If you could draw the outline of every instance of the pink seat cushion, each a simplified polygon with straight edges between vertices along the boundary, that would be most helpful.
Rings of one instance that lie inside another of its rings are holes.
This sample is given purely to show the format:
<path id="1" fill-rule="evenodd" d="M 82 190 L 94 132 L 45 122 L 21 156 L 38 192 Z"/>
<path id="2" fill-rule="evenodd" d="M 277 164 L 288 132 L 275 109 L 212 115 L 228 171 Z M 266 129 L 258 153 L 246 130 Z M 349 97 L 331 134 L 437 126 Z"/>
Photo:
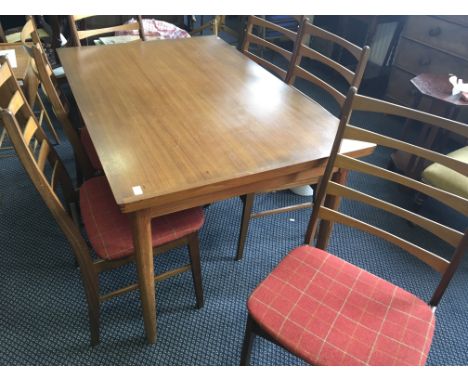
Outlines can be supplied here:
<path id="1" fill-rule="evenodd" d="M 259 325 L 280 344 L 294 354 L 311 364 L 320 365 L 424 365 L 431 345 L 435 323 L 435 317 L 430 306 L 412 294 L 335 256 L 314 247 L 302 246 L 292 251 L 255 290 L 248 301 L 248 309 L 250 314 Z"/>
<path id="2" fill-rule="evenodd" d="M 82 143 L 84 149 L 89 159 L 94 170 L 101 170 L 102 172 L 102 165 L 100 161 L 87 129 L 86 128 L 82 128 L 81 130 L 80 128 L 80 139 Z"/>
<path id="3" fill-rule="evenodd" d="M 173 24 L 162 20 L 151 19 L 143 18 L 143 28 L 144 34 L 147 40 L 160 39 L 168 39 L 189 38 L 191 37 L 189 33 Z M 115 33 L 118 35 L 138 35 L 138 31 L 134 30 L 130 31 L 126 31 Z M 132 18 L 125 23 L 129 23 L 136 22 L 136 20 Z"/>
<path id="4" fill-rule="evenodd" d="M 120 212 L 119 208 L 114 199 L 109 185 L 105 177 L 95 177 L 84 182 L 80 189 L 80 206 L 83 222 L 90 242 L 99 257 L 110 260 L 114 260 L 131 255 L 134 250 L 131 227 L 128 216 Z M 156 247 L 183 237 L 200 229 L 204 222 L 204 215 L 202 207 L 198 207 L 156 218 L 152 220 L 152 246 Z"/>

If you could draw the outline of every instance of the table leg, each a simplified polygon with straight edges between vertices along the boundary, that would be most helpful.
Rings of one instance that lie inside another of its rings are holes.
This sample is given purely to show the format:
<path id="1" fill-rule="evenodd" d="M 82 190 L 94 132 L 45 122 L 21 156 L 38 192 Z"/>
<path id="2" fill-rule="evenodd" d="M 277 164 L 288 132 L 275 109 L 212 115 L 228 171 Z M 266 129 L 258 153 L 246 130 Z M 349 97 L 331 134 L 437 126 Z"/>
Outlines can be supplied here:
<path id="1" fill-rule="evenodd" d="M 150 343 L 156 343 L 156 310 L 155 289 L 153 259 L 152 237 L 151 226 L 151 219 L 148 211 L 142 210 L 131 214 L 131 218 L 135 251 L 135 256 L 138 275 L 138 280 L 140 288 L 140 295 L 143 313 L 144 325 L 147 338 Z"/>
<path id="2" fill-rule="evenodd" d="M 320 224 L 317 239 L 316 247 L 325 250 L 328 244 L 329 237 L 331 233 L 333 227 L 333 223 L 329 221 L 322 220 Z M 329 195 L 327 195 L 324 202 L 324 206 L 334 210 L 338 210 L 341 199 L 340 197 Z M 348 174 L 348 170 L 344 169 L 340 169 L 335 173 L 333 174 L 331 180 L 342 185 L 346 184 Z"/>

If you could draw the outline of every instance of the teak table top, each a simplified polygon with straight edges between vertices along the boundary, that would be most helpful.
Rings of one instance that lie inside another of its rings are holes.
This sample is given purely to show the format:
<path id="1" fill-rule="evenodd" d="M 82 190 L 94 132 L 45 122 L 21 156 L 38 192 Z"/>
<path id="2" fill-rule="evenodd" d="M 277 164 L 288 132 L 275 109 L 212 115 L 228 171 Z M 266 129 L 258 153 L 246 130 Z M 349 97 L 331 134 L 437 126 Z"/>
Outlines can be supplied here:
<path id="1" fill-rule="evenodd" d="M 167 205 L 170 194 L 182 199 L 187 191 L 193 196 L 225 187 L 232 188 L 233 182 L 248 183 L 259 177 L 274 177 L 277 170 L 293 173 L 299 168 L 313 167 L 314 162 L 328 157 L 339 121 L 320 106 L 278 79 L 218 38 L 212 36 L 114 45 L 58 49 L 59 55 L 71 87 L 112 189 L 116 201 L 125 213 L 149 206 Z M 134 188 L 140 186 L 143 195 L 135 195 Z M 369 147 L 357 142 L 355 149 Z"/>

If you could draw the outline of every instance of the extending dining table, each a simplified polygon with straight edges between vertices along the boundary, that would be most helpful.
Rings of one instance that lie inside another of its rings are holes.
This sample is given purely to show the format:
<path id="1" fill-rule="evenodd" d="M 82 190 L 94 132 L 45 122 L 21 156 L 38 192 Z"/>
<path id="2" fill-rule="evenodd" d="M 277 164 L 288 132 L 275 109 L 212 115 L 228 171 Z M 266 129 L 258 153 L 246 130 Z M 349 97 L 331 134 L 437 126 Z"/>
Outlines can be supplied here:
<path id="1" fill-rule="evenodd" d="M 116 202 L 131 221 L 144 322 L 148 342 L 156 342 L 156 306 L 150 221 L 155 217 L 241 195 L 287 186 L 307 184 L 326 164 L 338 126 L 338 119 L 298 90 L 286 84 L 216 36 L 141 42 L 116 45 L 61 48 L 58 53 L 73 94 L 95 147 Z M 350 155 L 361 156 L 371 153 L 375 146 L 364 142 L 347 141 L 342 150 Z"/>

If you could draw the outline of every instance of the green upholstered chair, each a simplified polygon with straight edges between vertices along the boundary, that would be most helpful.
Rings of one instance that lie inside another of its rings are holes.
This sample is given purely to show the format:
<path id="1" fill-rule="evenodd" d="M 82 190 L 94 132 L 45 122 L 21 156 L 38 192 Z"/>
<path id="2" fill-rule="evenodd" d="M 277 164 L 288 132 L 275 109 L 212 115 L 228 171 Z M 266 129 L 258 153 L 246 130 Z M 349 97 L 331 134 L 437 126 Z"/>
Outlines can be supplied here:
<path id="1" fill-rule="evenodd" d="M 433 163 L 424 170 L 422 174 L 422 180 L 423 182 L 466 198 L 468 198 L 468 177 L 444 166 L 438 163 Z M 468 164 L 468 145 L 452 152 L 446 155 L 449 157 Z"/>

